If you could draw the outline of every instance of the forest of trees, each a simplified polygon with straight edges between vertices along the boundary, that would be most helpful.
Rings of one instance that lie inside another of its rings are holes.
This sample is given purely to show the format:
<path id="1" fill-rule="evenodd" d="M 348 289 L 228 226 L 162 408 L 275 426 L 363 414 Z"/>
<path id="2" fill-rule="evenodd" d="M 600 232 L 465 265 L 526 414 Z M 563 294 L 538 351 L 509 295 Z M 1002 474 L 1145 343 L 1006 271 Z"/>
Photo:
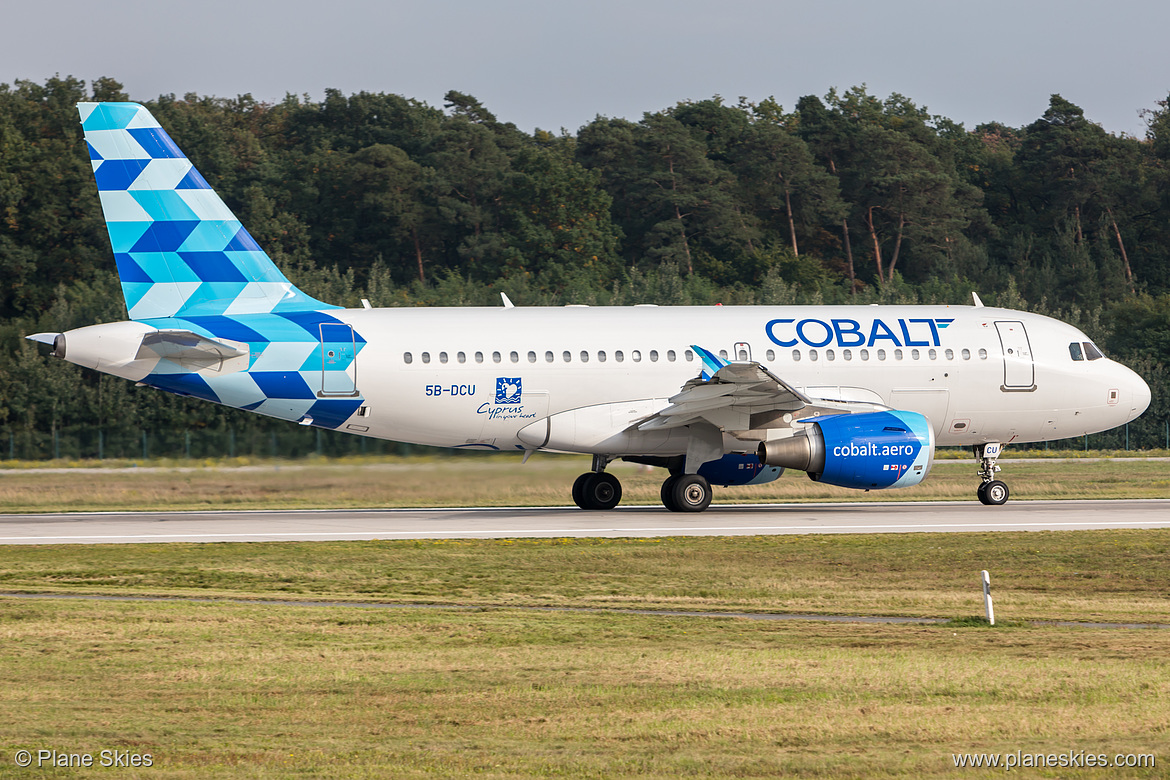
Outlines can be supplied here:
<path id="1" fill-rule="evenodd" d="M 1127 432 L 1135 446 L 1166 446 L 1170 399 L 1170 101 L 1148 108 L 1146 138 L 1111 135 L 1058 94 L 1036 121 L 1019 129 L 992 122 L 968 129 L 895 94 L 882 100 L 857 87 L 799 99 L 790 112 L 772 100 L 731 104 L 718 97 L 685 103 L 633 120 L 599 117 L 575 133 L 523 132 L 468 95 L 449 91 L 442 109 L 396 95 L 328 91 L 321 102 L 291 95 L 276 105 L 241 97 L 162 96 L 146 104 L 288 277 L 313 297 L 351 306 L 494 305 L 503 291 L 517 304 L 616 304 L 969 303 L 974 290 L 989 304 L 1042 312 L 1071 322 L 1145 377 L 1154 391 L 1151 409 Z M 83 100 L 131 100 L 113 78 L 82 81 L 71 77 L 0 85 L 0 458 L 189 451 L 195 433 L 199 452 L 277 450 L 292 453 L 357 447 L 279 422 L 149 390 L 51 358 L 22 336 L 126 318 L 75 104 Z M 1094 446 L 1124 446 L 1121 431 L 1094 437 Z"/>

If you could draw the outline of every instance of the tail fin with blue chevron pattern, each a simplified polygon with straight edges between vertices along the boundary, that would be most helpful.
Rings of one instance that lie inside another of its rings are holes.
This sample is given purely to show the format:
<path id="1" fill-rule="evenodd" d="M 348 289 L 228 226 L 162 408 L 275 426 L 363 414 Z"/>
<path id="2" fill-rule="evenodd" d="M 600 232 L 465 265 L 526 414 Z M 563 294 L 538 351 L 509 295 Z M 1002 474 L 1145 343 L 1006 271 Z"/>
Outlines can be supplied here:
<path id="1" fill-rule="evenodd" d="M 195 315 L 226 315 L 297 311 L 314 311 L 337 308 L 305 295 L 285 277 L 144 106 L 134 103 L 79 103 L 78 107 L 130 319 L 136 320 Z"/>

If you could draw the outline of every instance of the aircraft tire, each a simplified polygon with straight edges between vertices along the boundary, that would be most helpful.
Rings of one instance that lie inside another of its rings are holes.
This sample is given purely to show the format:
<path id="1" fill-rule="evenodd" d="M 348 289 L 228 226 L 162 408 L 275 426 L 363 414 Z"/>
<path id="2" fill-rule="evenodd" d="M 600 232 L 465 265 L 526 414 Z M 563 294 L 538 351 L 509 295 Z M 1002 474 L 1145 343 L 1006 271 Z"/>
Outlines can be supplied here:
<path id="1" fill-rule="evenodd" d="M 993 481 L 982 484 L 977 491 L 978 499 L 985 505 L 1002 505 L 1006 503 L 1010 494 L 1007 484 L 999 480 L 993 480 Z"/>
<path id="2" fill-rule="evenodd" d="M 712 490 L 708 481 L 703 477 L 697 474 L 687 474 L 676 477 L 671 490 L 671 497 L 673 502 L 677 507 L 676 511 L 687 512 L 702 512 L 710 505 L 712 498 Z"/>
<path id="3" fill-rule="evenodd" d="M 588 509 L 584 502 L 584 486 L 586 481 L 593 476 L 594 472 L 587 472 L 577 477 L 572 486 L 572 497 L 573 501 L 580 509 Z"/>
<path id="4" fill-rule="evenodd" d="M 610 510 L 617 506 L 622 496 L 622 488 L 619 480 L 612 474 L 601 472 L 588 474 L 582 486 L 581 490 L 584 508 L 594 510 Z"/>
<path id="5" fill-rule="evenodd" d="M 661 501 L 664 507 L 673 512 L 681 511 L 675 503 L 673 497 L 673 487 L 678 478 L 672 475 L 663 482 L 660 493 Z"/>

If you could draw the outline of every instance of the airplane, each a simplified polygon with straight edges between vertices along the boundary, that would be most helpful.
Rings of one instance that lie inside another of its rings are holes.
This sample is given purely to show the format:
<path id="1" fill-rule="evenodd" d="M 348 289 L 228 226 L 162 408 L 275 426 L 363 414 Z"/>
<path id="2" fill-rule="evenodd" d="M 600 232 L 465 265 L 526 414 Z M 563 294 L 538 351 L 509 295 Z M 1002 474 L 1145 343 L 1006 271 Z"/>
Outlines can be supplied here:
<path id="1" fill-rule="evenodd" d="M 1006 503 L 1010 490 L 996 475 L 1003 445 L 1072 437 L 1114 428 L 1138 417 L 1150 404 L 1150 388 L 1137 374 L 1109 358 L 1080 330 L 1047 316 L 983 306 L 975 294 L 973 306 L 906 306 L 516 307 L 504 296 L 500 308 L 339 308 L 307 296 L 283 275 L 146 108 L 136 103 L 79 103 L 78 108 L 130 319 L 27 337 L 53 346 L 51 355 L 144 385 L 305 425 L 415 444 L 471 449 L 591 454 L 593 467 L 572 484 L 572 501 L 584 510 L 610 510 L 622 499 L 621 483 L 606 467 L 616 459 L 664 467 L 661 503 L 671 511 L 698 512 L 709 507 L 713 486 L 768 483 L 792 468 L 818 482 L 863 490 L 915 486 L 929 475 L 936 446 L 969 445 L 979 465 L 978 499 L 987 506 Z"/>

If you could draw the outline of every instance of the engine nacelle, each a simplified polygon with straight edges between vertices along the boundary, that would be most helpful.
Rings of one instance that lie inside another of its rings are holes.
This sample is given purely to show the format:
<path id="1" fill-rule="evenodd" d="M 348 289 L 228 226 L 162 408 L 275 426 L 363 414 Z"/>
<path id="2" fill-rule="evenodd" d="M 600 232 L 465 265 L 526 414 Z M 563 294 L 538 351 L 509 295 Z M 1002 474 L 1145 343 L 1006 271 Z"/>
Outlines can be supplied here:
<path id="1" fill-rule="evenodd" d="M 757 456 L 762 464 L 806 471 L 814 481 L 857 489 L 878 489 L 913 486 L 927 477 L 933 460 L 935 442 L 933 428 L 925 416 L 912 411 L 891 411 L 838 415 L 812 419 L 806 429 L 789 438 L 761 443 Z"/>
<path id="2" fill-rule="evenodd" d="M 724 486 L 735 486 L 753 484 L 762 484 L 773 481 L 783 474 L 783 468 L 762 463 L 756 455 L 730 453 L 717 460 L 702 464 L 697 472 L 711 483 Z"/>

